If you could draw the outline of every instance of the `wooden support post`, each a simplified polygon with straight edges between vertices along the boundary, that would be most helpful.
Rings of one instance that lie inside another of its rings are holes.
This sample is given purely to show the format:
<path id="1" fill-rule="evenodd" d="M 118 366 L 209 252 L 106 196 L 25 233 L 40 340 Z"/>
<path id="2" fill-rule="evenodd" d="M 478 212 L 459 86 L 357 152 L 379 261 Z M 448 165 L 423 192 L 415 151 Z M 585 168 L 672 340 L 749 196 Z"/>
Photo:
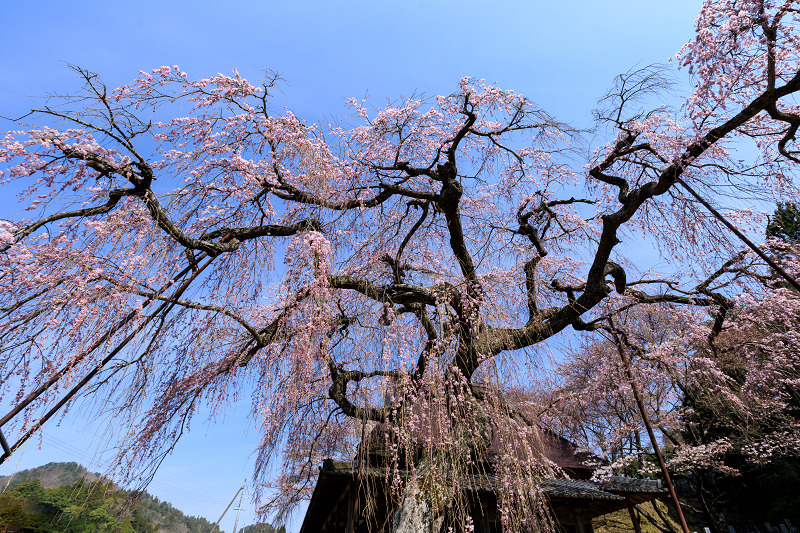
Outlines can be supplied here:
<path id="1" fill-rule="evenodd" d="M 575 531 L 578 533 L 588 533 L 586 529 L 582 520 L 582 516 L 573 508 L 573 519 L 575 522 Z"/>
<path id="2" fill-rule="evenodd" d="M 628 506 L 628 510 L 634 529 L 635 533 L 641 533 L 641 527 L 640 520 L 633 505 Z"/>
<path id="3" fill-rule="evenodd" d="M 355 515 L 356 511 L 356 504 L 355 500 L 358 496 L 355 482 L 351 482 L 348 491 L 349 493 L 347 511 L 347 518 L 346 533 L 354 533 L 357 519 Z"/>
<path id="4" fill-rule="evenodd" d="M 4 460 L 11 455 L 11 451 L 7 442 L 0 428 L 0 446 L 2 446 L 3 453 L 0 455 L 0 459 Z"/>

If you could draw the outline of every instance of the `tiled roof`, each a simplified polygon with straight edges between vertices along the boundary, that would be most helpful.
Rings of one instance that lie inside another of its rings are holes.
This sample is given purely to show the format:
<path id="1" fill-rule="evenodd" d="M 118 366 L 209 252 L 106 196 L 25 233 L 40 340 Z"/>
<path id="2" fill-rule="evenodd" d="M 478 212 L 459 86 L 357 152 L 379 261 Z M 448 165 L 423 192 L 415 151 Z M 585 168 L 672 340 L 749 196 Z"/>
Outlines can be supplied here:
<path id="1" fill-rule="evenodd" d="M 624 501 L 625 497 L 620 494 L 643 493 L 657 495 L 665 495 L 666 491 L 658 480 L 649 480 L 612 476 L 609 480 L 602 482 L 571 479 L 538 479 L 536 483 L 548 497 L 556 497 L 597 500 L 611 500 Z M 471 474 L 465 484 L 467 489 L 479 492 L 497 492 L 500 485 L 498 476 L 488 473 L 482 474 Z M 323 462 L 321 472 L 328 475 L 354 477 L 359 476 L 359 466 L 357 462 L 351 461 L 334 461 L 329 459 Z M 373 478 L 383 478 L 388 474 L 385 468 L 361 465 L 360 475 Z"/>
<path id="2" fill-rule="evenodd" d="M 537 482 L 552 505 L 555 512 L 573 516 L 577 508 L 585 519 L 597 516 L 649 501 L 656 497 L 665 495 L 666 491 L 656 480 L 642 480 L 620 477 L 613 477 L 605 482 L 571 479 L 538 479 Z M 380 486 L 387 478 L 389 472 L 385 467 L 371 466 L 365 462 L 359 465 L 358 461 L 335 461 L 327 458 L 323 463 L 300 533 L 318 533 L 326 520 L 359 476 L 373 486 Z M 496 475 L 489 473 L 471 474 L 463 484 L 464 489 L 492 502 L 499 491 L 501 481 Z M 400 471 L 400 475 L 405 476 L 406 472 Z"/>
<path id="3" fill-rule="evenodd" d="M 616 492 L 629 492 L 662 494 L 668 491 L 663 485 L 661 480 L 651 479 L 645 479 L 631 478 L 620 476 L 612 476 L 600 484 L 607 490 L 612 490 Z"/>

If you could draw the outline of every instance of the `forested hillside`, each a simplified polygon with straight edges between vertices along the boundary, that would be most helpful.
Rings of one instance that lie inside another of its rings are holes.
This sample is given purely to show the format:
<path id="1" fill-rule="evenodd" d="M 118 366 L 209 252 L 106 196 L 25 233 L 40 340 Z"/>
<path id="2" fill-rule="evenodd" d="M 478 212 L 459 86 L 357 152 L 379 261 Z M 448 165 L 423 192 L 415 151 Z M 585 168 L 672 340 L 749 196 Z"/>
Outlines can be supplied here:
<path id="1" fill-rule="evenodd" d="M 0 531 L 12 533 L 83 533 L 89 531 L 124 533 L 207 533 L 214 531 L 214 525 L 201 517 L 187 516 L 167 502 L 162 501 L 146 493 L 137 493 L 121 489 L 97 473 L 91 473 L 75 462 L 65 463 L 53 463 L 16 473 L 12 476 L 0 476 Z M 250 526 L 255 531 L 266 531 L 270 533 L 275 531 L 268 523 Z"/>

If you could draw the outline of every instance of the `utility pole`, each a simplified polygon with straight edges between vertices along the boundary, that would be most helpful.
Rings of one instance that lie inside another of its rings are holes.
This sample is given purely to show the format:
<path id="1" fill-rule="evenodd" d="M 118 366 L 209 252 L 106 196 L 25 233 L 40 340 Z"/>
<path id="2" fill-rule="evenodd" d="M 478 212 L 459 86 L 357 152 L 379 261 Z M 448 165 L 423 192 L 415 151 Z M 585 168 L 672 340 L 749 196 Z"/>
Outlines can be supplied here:
<path id="1" fill-rule="evenodd" d="M 236 493 L 233 497 L 228 505 L 225 509 L 220 517 L 214 525 L 211 531 L 212 533 L 219 530 L 219 524 L 239 494 L 245 487 L 246 483 L 246 478 L 243 484 Z"/>
<path id="2" fill-rule="evenodd" d="M 242 503 L 243 493 L 240 494 L 240 495 L 238 507 L 235 521 L 234 526 L 233 533 L 237 533 L 238 520 L 240 512 L 242 509 Z M 243 486 L 246 485 L 246 478 Z"/>

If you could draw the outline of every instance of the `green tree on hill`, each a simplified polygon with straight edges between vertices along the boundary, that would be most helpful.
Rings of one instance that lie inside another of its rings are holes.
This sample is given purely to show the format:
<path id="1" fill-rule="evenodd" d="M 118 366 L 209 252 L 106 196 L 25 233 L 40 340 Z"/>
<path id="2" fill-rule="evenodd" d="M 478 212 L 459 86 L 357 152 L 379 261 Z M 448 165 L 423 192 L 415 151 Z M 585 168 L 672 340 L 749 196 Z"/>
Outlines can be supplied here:
<path id="1" fill-rule="evenodd" d="M 775 211 L 766 228 L 766 234 L 767 238 L 772 238 L 779 239 L 788 243 L 800 243 L 800 209 L 796 204 L 789 202 L 779 202 Z"/>
<path id="2" fill-rule="evenodd" d="M 114 490 L 107 481 L 87 482 L 80 480 L 72 484 L 49 489 L 43 488 L 39 479 L 21 483 L 0 495 L 0 527 L 5 531 L 17 533 L 80 533 L 88 531 L 96 531 L 120 533 L 152 533 L 158 530 L 158 526 L 153 526 L 137 509 L 127 510 L 124 500 L 126 495 L 124 491 Z"/>

